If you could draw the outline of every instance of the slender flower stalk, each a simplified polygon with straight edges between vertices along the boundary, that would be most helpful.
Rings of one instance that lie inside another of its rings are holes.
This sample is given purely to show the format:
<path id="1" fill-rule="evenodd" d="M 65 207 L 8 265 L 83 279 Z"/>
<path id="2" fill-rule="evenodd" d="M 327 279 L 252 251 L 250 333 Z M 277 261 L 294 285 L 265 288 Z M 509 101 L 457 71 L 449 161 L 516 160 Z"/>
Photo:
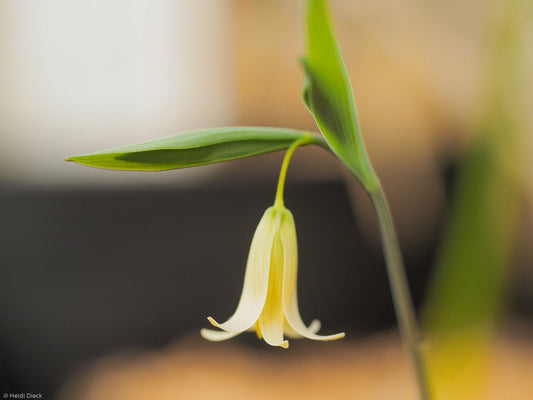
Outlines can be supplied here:
<path id="1" fill-rule="evenodd" d="M 422 349 L 422 337 L 420 333 L 411 297 L 403 263 L 401 251 L 391 215 L 382 187 L 378 184 L 377 189 L 369 193 L 376 215 L 380 231 L 391 291 L 399 327 L 404 343 L 410 353 L 421 400 L 431 400 L 431 393 L 425 359 Z"/>
<path id="2" fill-rule="evenodd" d="M 292 214 L 284 205 L 283 196 L 286 173 L 292 155 L 297 147 L 308 143 L 312 138 L 306 136 L 292 143 L 285 156 L 281 169 L 274 205 L 266 210 L 254 234 L 249 255 L 241 298 L 234 314 L 225 323 L 218 323 L 213 317 L 207 317 L 210 323 L 221 330 L 202 329 L 201 334 L 206 340 L 217 341 L 226 340 L 245 331 L 254 331 L 270 345 L 288 348 L 289 342 L 283 337 L 296 338 L 304 337 L 315 340 L 334 340 L 344 337 L 344 333 L 322 336 L 317 334 L 321 323 L 316 319 L 307 327 L 303 322 L 299 312 L 297 298 L 297 243 L 295 226 Z"/>
<path id="3" fill-rule="evenodd" d="M 297 147 L 308 143 L 311 141 L 312 137 L 309 135 L 303 137 L 292 144 L 288 149 L 283 160 L 279 175 L 274 206 L 280 208 L 284 208 L 284 189 L 288 167 L 293 154 Z"/>

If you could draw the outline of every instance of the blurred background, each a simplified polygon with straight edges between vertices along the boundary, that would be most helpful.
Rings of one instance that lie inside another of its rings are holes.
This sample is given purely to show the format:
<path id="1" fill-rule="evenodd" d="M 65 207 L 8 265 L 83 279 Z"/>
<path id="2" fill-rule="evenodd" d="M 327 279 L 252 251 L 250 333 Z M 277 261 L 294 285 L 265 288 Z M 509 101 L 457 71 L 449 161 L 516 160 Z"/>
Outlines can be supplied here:
<path id="1" fill-rule="evenodd" d="M 349 338 L 337 343 L 292 342 L 288 353 L 269 349 L 250 335 L 222 344 L 205 343 L 197 335 L 207 315 L 230 316 L 238 300 L 249 242 L 262 212 L 272 201 L 282 153 L 197 168 L 157 173 L 102 171 L 64 162 L 65 157 L 165 136 L 187 130 L 230 125 L 261 125 L 317 130 L 299 95 L 304 77 L 298 60 L 304 53 L 302 30 L 303 1 L 259 0 L 181 1 L 132 1 L 0 0 L 0 221 L 0 363 L 2 392 L 41 392 L 49 398 L 163 398 L 180 397 L 287 398 L 303 393 L 309 398 L 353 398 L 354 393 L 366 398 L 411 398 L 413 391 L 409 368 L 394 332 L 395 320 L 374 217 L 365 194 L 333 156 L 318 148 L 299 149 L 290 167 L 286 204 L 295 213 L 300 245 L 300 300 L 305 321 L 321 318 L 325 332 L 345 330 Z M 526 377 L 533 376 L 533 114 L 530 106 L 533 102 L 533 7 L 524 0 L 493 1 L 331 0 L 331 7 L 336 30 L 355 92 L 363 133 L 372 162 L 383 182 L 397 226 L 416 305 L 431 343 L 431 363 L 439 398 L 533 398 L 533 388 Z"/>

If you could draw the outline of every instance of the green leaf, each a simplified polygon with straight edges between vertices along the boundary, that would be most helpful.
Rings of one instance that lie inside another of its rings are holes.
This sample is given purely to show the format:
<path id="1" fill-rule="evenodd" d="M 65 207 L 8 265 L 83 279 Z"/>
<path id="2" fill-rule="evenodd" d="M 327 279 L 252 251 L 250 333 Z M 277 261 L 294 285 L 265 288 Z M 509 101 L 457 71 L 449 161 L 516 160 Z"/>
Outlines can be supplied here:
<path id="1" fill-rule="evenodd" d="M 313 115 L 330 148 L 359 179 L 368 191 L 377 187 L 377 179 L 367 156 L 360 129 L 352 88 L 340 50 L 332 28 L 331 18 L 326 2 L 322 0 L 308 0 L 306 16 L 306 40 L 307 44 L 306 55 L 302 61 L 306 75 L 303 91 L 303 100 L 309 110 Z"/>
<path id="2" fill-rule="evenodd" d="M 225 127 L 192 131 L 150 141 L 67 158 L 66 160 L 93 167 L 122 170 L 159 171 L 203 165 L 247 157 L 288 148 L 295 141 L 304 137 L 310 138 L 308 144 L 317 144 L 327 148 L 327 146 L 321 138 L 308 132 L 287 129 L 255 127 Z"/>

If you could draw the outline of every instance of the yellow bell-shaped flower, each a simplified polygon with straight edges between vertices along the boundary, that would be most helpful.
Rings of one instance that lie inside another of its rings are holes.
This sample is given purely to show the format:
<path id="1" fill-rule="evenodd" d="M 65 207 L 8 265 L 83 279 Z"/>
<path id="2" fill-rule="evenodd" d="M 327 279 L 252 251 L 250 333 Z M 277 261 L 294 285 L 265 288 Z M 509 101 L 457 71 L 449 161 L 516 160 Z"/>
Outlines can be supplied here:
<path id="1" fill-rule="evenodd" d="M 202 329 L 201 334 L 204 338 L 213 341 L 225 340 L 248 330 L 255 330 L 259 338 L 263 338 L 269 345 L 287 348 L 289 343 L 284 337 L 295 338 L 305 337 L 316 340 L 334 340 L 344 337 L 344 333 L 325 336 L 317 335 L 320 325 L 319 320 L 314 320 L 309 327 L 305 326 L 300 315 L 297 300 L 297 270 L 298 256 L 295 223 L 291 212 L 279 202 L 266 210 L 254 234 L 247 263 L 242 294 L 235 313 L 224 323 L 219 323 L 211 317 L 207 319 L 221 331 Z"/>

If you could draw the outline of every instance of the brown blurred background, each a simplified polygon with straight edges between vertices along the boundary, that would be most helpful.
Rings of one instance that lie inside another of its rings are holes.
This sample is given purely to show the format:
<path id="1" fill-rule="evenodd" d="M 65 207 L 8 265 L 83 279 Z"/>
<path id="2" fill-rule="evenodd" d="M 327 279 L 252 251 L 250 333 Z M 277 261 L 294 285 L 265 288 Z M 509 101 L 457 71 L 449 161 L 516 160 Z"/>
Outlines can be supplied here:
<path id="1" fill-rule="evenodd" d="M 271 200 L 282 154 L 274 154 L 194 169 L 151 174 L 103 171 L 65 163 L 63 157 L 155 138 L 187 130 L 226 125 L 282 126 L 316 131 L 315 123 L 299 98 L 303 75 L 297 59 L 303 55 L 302 1 L 260 0 L 191 1 L 134 1 L 0 0 L 0 174 L 3 206 L 2 313 L 1 349 L 6 391 L 46 391 L 50 397 L 67 380 L 66 398 L 131 398 L 156 398 L 155 391 L 189 373 L 193 382 L 229 382 L 216 395 L 220 398 L 232 391 L 228 398 L 294 398 L 294 388 L 278 392 L 267 382 L 285 376 L 284 386 L 291 387 L 290 377 L 303 365 L 295 385 L 309 385 L 309 398 L 324 398 L 335 385 L 335 398 L 349 398 L 354 389 L 364 398 L 390 398 L 386 391 L 411 393 L 407 367 L 393 335 L 371 340 L 368 335 L 388 332 L 394 324 L 374 218 L 365 194 L 330 154 L 318 148 L 299 149 L 289 171 L 288 206 L 295 211 L 303 251 L 318 251 L 302 258 L 308 264 L 317 258 L 338 272 L 322 298 L 313 301 L 304 295 L 325 289 L 318 266 L 301 288 L 306 318 L 319 317 L 331 329 L 345 329 L 352 339 L 332 346 L 310 343 L 294 349 L 288 369 L 284 355 L 271 355 L 243 337 L 228 345 L 179 340 L 201 328 L 207 313 L 229 313 L 239 293 L 249 237 L 261 213 Z M 506 1 L 331 0 L 333 18 L 354 89 L 363 133 L 372 161 L 383 182 L 396 221 L 417 304 L 421 304 L 440 237 L 446 225 L 454 181 L 461 160 L 477 140 L 489 101 L 496 26 L 502 17 Z M 533 135 L 533 96 L 533 27 L 526 23 L 518 49 L 522 83 L 508 103 L 519 131 L 521 212 L 504 309 L 503 329 L 530 333 L 533 304 Z M 186 272 L 196 254 L 209 253 L 197 268 L 210 268 L 222 256 L 227 257 L 226 275 L 196 292 L 207 272 Z M 533 375 L 530 363 L 520 358 L 520 353 L 532 355 L 505 338 L 499 358 Z M 92 367 L 91 361 L 129 347 L 148 348 L 154 353 L 114 358 Z M 325 231 L 347 237 L 317 249 Z M 242 222 L 223 244 L 217 242 L 234 219 Z M 517 372 L 499 389 L 524 384 L 525 378 Z M 192 389 L 194 385 L 175 384 L 161 398 Z M 116 319 L 105 311 L 106 303 L 117 305 L 111 310 L 132 315 Z M 531 387 L 519 386 L 515 399 L 531 398 Z M 168 283 L 182 274 L 189 274 L 177 291 Z M 314 375 L 323 376 L 324 386 L 312 395 Z M 145 252 L 124 257 L 133 242 Z M 332 213 L 312 222 L 327 207 L 331 203 Z M 519 11 L 532 18 L 532 7 L 524 6 Z M 198 309 L 172 306 L 200 302 Z M 82 308 L 67 307 L 71 295 Z M 339 380 L 341 366 L 353 369 Z M 149 295 L 163 285 L 166 295 Z M 22 358 L 35 355 L 31 369 Z M 339 254 L 328 263 L 328 249 Z M 26 290 L 28 281 L 41 299 Z M 215 226 L 205 241 L 201 232 Z M 247 369 L 270 379 L 246 375 Z M 348 278 L 358 282 L 336 287 Z M 64 321 L 73 327 L 50 327 Z M 370 382 L 368 396 L 363 395 L 365 382 Z M 149 279 L 149 288 L 144 295 L 142 284 Z M 138 321 L 130 307 L 139 307 Z M 177 347 L 163 348 L 177 338 Z M 392 352 L 383 354 L 382 346 L 390 346 Z M 49 304 L 41 312 L 36 302 Z M 48 347 L 38 358 L 40 345 Z M 384 374 L 388 385 L 379 385 Z"/>

